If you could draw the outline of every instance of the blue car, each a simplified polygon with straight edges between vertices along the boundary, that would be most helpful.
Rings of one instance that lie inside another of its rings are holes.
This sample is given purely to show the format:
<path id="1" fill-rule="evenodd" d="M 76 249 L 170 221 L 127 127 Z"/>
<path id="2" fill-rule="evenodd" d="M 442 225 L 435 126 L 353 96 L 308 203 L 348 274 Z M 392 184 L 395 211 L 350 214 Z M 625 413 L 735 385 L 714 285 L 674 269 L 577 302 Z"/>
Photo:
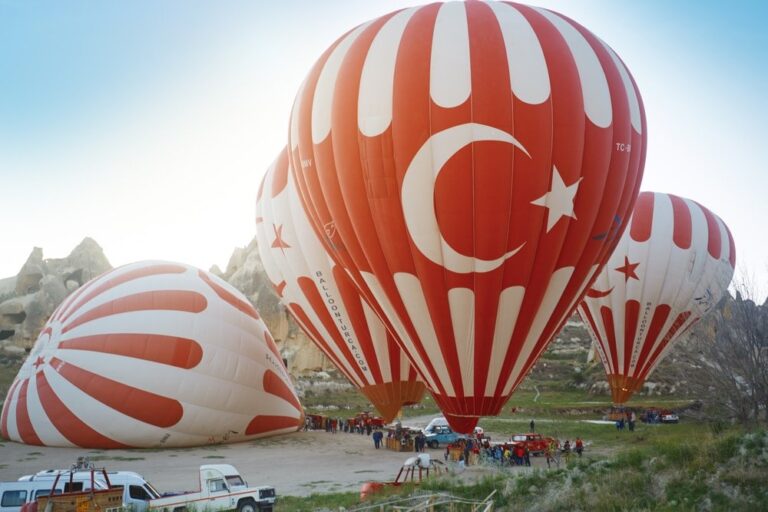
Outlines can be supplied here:
<path id="1" fill-rule="evenodd" d="M 464 435 L 458 434 L 452 430 L 448 425 L 436 425 L 424 430 L 424 432 L 426 439 L 426 444 L 431 448 L 438 448 L 442 445 L 450 444 L 465 437 Z"/>

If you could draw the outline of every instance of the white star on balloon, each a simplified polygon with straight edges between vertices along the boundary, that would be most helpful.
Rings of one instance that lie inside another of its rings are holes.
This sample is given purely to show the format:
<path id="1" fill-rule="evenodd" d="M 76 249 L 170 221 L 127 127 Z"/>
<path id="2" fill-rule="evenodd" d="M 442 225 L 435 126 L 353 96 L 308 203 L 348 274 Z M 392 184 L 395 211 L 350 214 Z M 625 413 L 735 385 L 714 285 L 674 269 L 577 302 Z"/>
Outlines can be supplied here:
<path id="1" fill-rule="evenodd" d="M 549 232 L 560 219 L 565 216 L 577 219 L 574 210 L 574 201 L 581 178 L 571 185 L 566 186 L 557 168 L 553 165 L 553 171 L 551 187 L 550 191 L 530 203 L 532 204 L 544 207 L 548 209 L 547 220 L 547 232 Z"/>

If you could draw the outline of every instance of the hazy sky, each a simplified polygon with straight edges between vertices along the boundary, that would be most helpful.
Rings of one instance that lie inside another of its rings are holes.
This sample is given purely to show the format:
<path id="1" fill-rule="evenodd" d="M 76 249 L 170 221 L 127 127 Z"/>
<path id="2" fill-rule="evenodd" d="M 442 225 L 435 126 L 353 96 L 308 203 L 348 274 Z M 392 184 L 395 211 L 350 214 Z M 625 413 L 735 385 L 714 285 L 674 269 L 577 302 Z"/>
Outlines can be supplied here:
<path id="1" fill-rule="evenodd" d="M 254 205 L 256 190 L 264 171 L 287 140 L 288 115 L 296 89 L 320 53 L 345 31 L 364 21 L 417 2 L 344 0 L 262 2 L 251 1 L 127 0 L 121 2 L 0 0 L 0 277 L 16 275 L 34 245 L 44 247 L 45 257 L 63 257 L 86 235 L 100 242 L 113 266 L 144 259 L 170 259 L 208 268 L 214 263 L 224 267 L 234 247 L 246 245 L 255 234 Z M 577 20 L 610 44 L 630 67 L 644 98 L 649 128 L 648 155 L 642 189 L 673 193 L 694 199 L 718 214 L 733 231 L 739 263 L 768 285 L 768 235 L 763 219 L 768 219 L 768 177 L 763 164 L 768 143 L 768 30 L 768 2 L 687 1 L 536 1 Z"/>

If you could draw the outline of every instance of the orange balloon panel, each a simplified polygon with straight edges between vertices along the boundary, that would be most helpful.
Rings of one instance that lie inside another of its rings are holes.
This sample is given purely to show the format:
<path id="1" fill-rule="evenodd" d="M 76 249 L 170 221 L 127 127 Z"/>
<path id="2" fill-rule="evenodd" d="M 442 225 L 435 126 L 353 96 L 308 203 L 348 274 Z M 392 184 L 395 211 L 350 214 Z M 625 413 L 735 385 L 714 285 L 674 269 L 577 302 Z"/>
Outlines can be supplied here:
<path id="1" fill-rule="evenodd" d="M 303 425 L 303 411 L 276 346 L 256 310 L 239 291 L 214 275 L 180 263 L 148 261 L 119 267 L 86 283 L 59 306 L 44 328 L 9 391 L 0 419 L 3 437 L 28 444 L 52 446 L 78 446 L 86 448 L 173 447 L 237 441 L 296 430 Z"/>
<path id="2" fill-rule="evenodd" d="M 496 415 L 580 300 L 587 285 L 612 252 L 637 195 L 645 156 L 645 119 L 640 95 L 625 65 L 608 46 L 576 22 L 551 11 L 512 3 L 474 1 L 437 3 L 392 13 L 352 29 L 327 50 L 309 73 L 296 98 L 291 117 L 289 140 L 293 171 L 305 208 L 333 258 L 351 272 L 356 284 L 394 330 L 451 424 L 462 432 L 470 431 L 481 415 Z"/>
<path id="3" fill-rule="evenodd" d="M 261 258 L 268 276 L 280 298 L 305 332 L 346 377 L 367 396 L 387 421 L 392 421 L 403 405 L 416 403 L 421 400 L 425 387 L 396 341 L 368 304 L 362 299 L 345 270 L 333 262 L 313 230 L 300 202 L 293 179 L 290 175 L 287 153 L 283 151 L 268 171 L 261 186 L 257 203 L 257 238 Z"/>
<path id="4" fill-rule="evenodd" d="M 630 227 L 624 234 L 615 251 L 578 308 L 590 331 L 606 371 L 614 403 L 624 403 L 639 389 L 675 341 L 720 301 L 732 278 L 735 266 L 735 247 L 729 230 L 720 218 L 694 201 L 663 193 L 643 192 L 639 197 L 630 221 Z"/>

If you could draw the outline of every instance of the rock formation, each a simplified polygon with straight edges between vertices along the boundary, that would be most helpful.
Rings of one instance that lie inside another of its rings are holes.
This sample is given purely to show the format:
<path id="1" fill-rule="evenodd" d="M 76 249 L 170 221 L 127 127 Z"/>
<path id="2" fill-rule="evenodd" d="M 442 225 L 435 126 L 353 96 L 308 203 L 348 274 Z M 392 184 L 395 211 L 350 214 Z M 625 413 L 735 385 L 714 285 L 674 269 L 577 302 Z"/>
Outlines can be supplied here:
<path id="1" fill-rule="evenodd" d="M 31 347 L 43 326 L 55 309 L 64 299 L 70 293 L 92 278 L 112 268 L 101 247 L 92 239 L 86 237 L 67 257 L 56 259 L 44 259 L 42 248 L 35 247 L 15 278 L 0 280 L 0 343 L 6 345 L 27 348 Z"/>

